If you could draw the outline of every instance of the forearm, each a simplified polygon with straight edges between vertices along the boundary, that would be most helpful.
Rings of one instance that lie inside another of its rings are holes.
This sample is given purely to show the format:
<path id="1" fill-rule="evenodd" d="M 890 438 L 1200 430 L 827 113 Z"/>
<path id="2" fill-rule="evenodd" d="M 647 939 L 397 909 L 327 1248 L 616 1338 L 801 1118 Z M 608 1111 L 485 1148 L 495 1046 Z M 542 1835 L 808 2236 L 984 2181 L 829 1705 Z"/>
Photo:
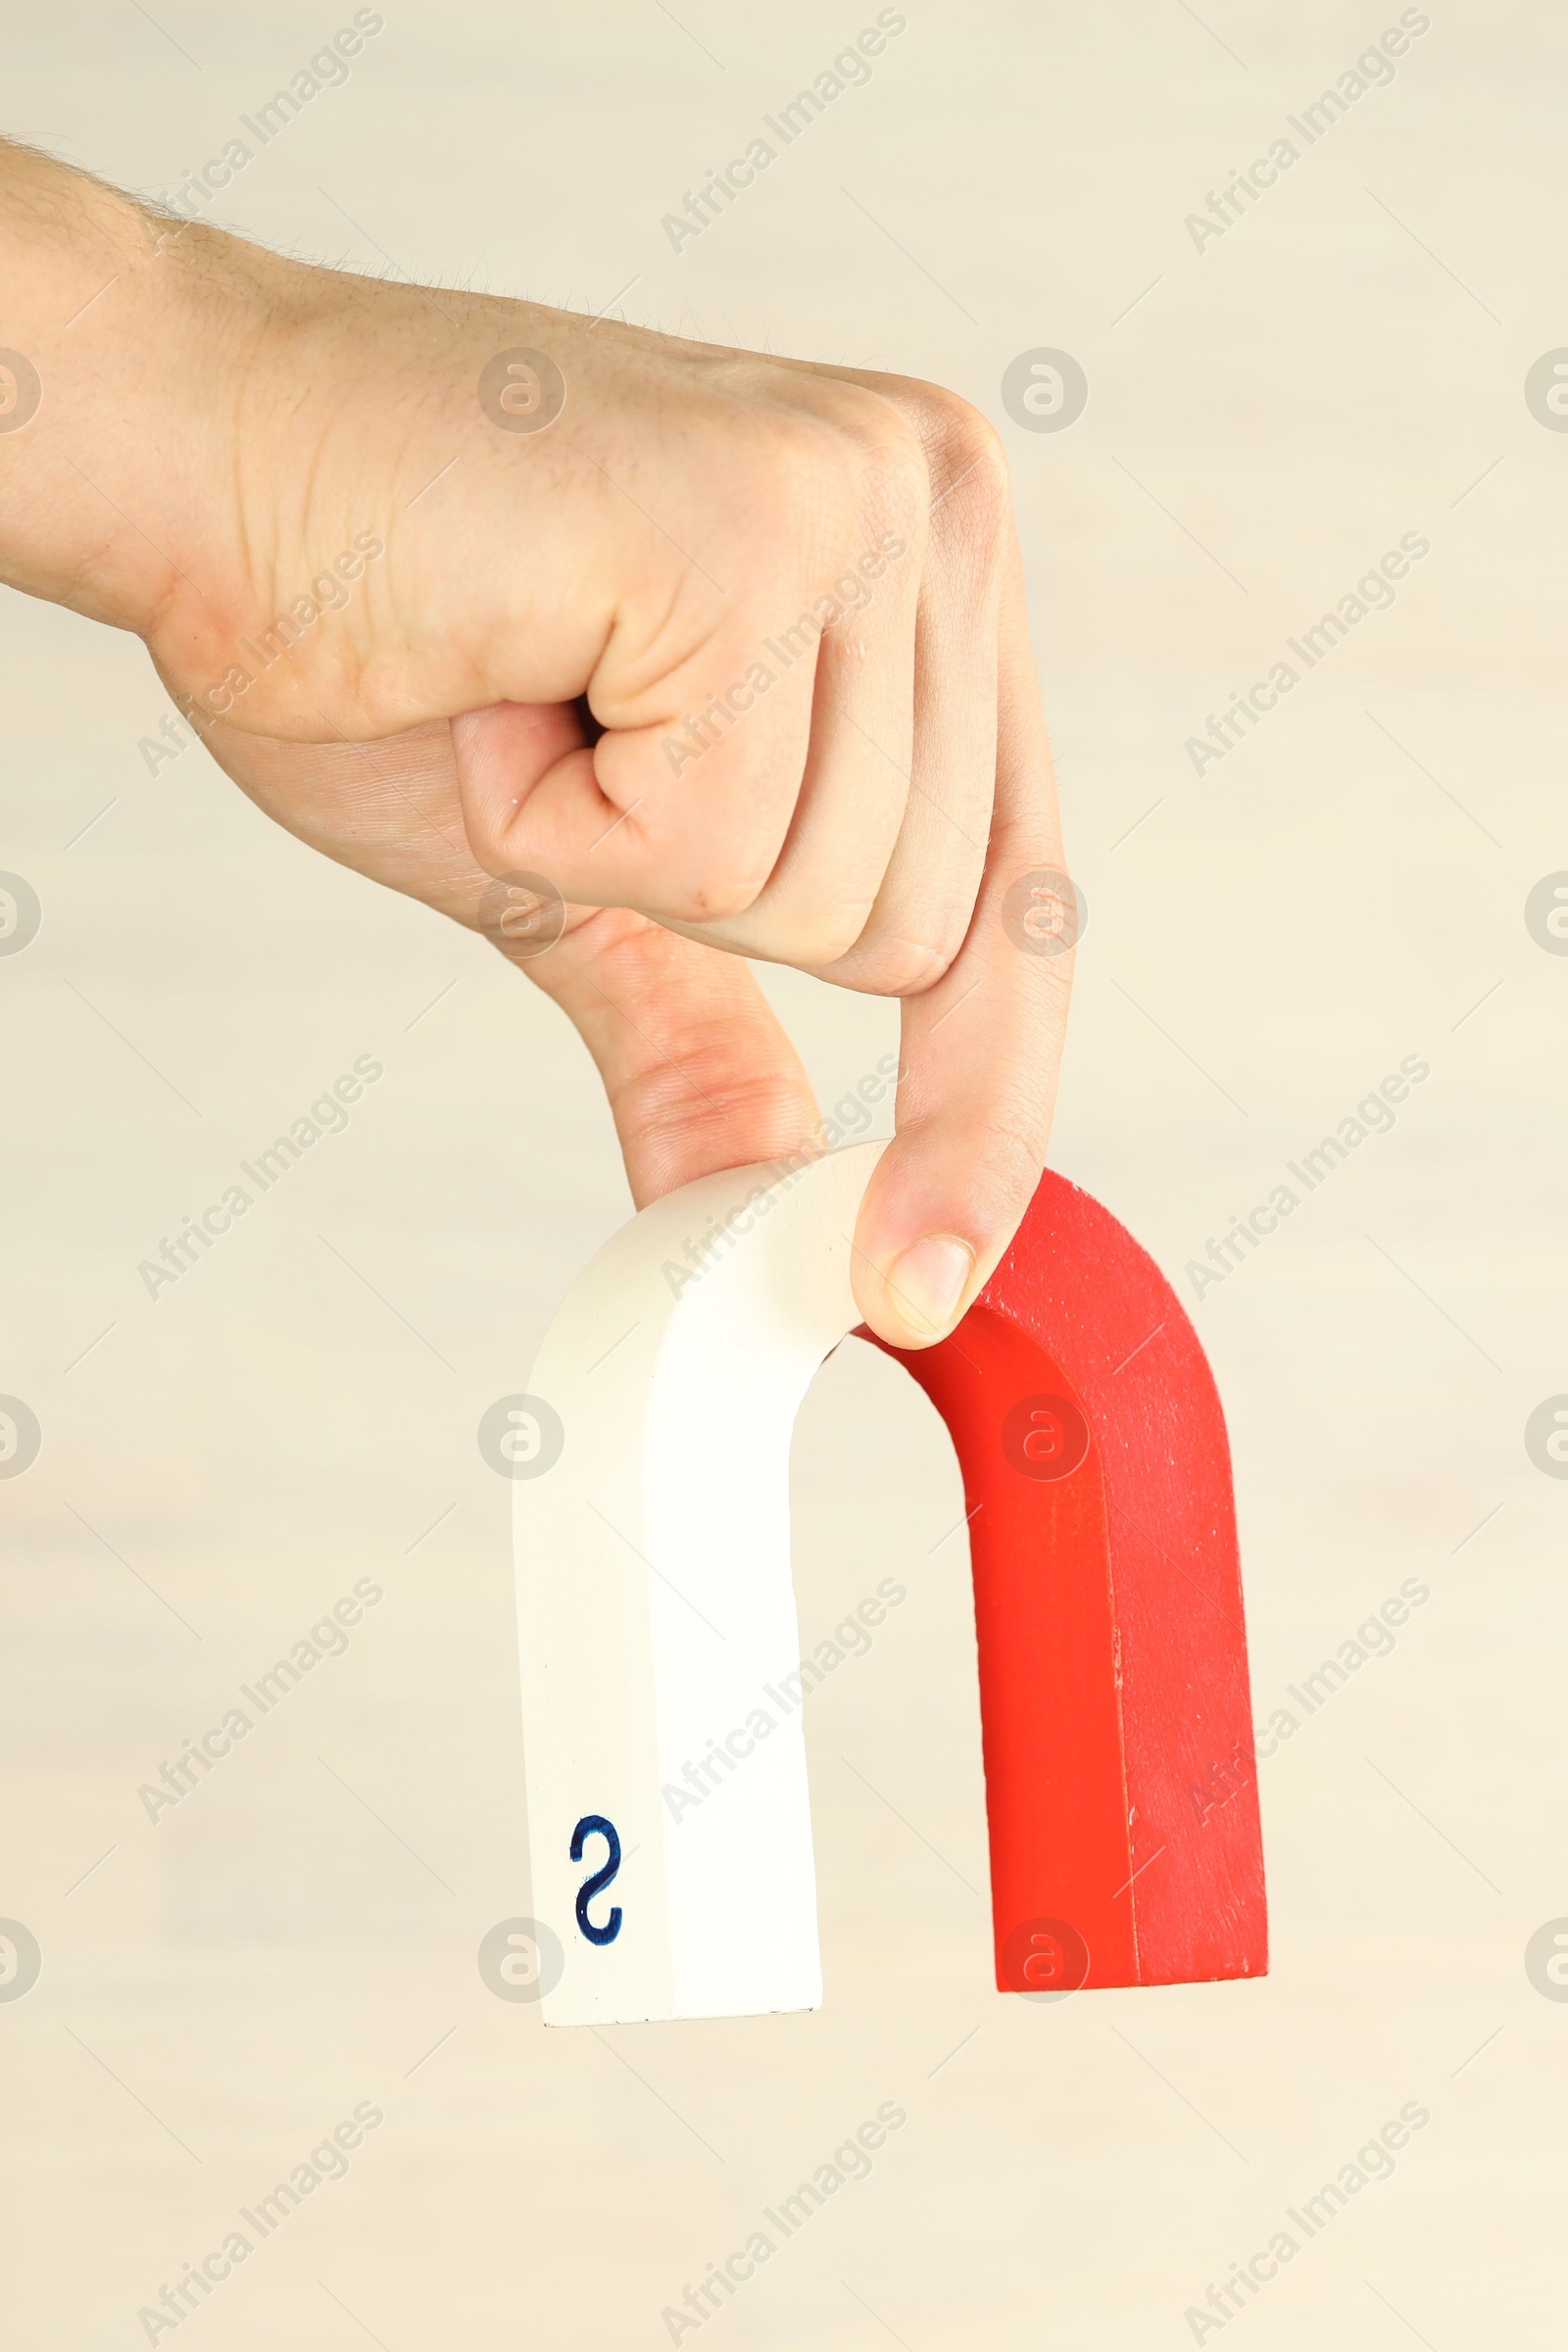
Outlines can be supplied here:
<path id="1" fill-rule="evenodd" d="M 592 322 L 527 305 L 365 279 L 278 256 L 226 231 L 158 214 L 89 176 L 0 138 L 0 580 L 143 636 L 173 684 L 216 714 L 296 736 L 382 732 L 487 698 L 468 644 L 441 645 L 434 679 L 416 661 L 373 661 L 380 701 L 360 694 L 361 656 L 379 657 L 390 625 L 397 653 L 451 596 L 447 573 L 471 560 L 488 571 L 529 546 L 541 610 L 555 620 L 566 581 L 578 587 L 602 508 L 624 500 L 601 467 L 583 461 L 566 499 L 554 450 L 529 466 L 534 444 L 494 428 L 481 408 L 480 373 L 487 362 L 547 341 L 564 360 L 581 402 Z M 510 477 L 485 525 L 494 534 L 505 513 L 505 540 L 474 548 L 473 518 L 430 506 L 403 533 L 409 573 L 374 608 L 360 597 L 352 628 L 335 631 L 325 678 L 307 677 L 314 640 L 240 704 L 224 681 L 247 661 L 241 646 L 307 602 L 308 583 L 368 536 L 384 535 L 463 455 Z M 597 344 L 613 377 L 613 328 Z M 607 576 L 598 601 L 612 603 L 617 582 Z"/>
<path id="2" fill-rule="evenodd" d="M 243 308 L 234 302 L 234 241 L 195 225 L 163 219 L 90 177 L 24 148 L 0 140 L 0 580 L 144 635 L 188 573 L 196 512 L 221 465 L 222 391 Z"/>

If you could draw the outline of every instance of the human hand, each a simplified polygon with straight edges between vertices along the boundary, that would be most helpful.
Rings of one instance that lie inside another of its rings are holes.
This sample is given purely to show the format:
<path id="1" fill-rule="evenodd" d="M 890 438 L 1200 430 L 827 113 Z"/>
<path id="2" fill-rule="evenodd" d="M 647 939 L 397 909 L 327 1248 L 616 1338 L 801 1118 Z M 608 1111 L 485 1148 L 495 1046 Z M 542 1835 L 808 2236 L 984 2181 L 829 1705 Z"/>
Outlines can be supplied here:
<path id="1" fill-rule="evenodd" d="M 1044 1163 L 1071 956 L 1024 953 L 1003 902 L 1024 875 L 1060 865 L 1050 760 L 1028 649 L 1021 572 L 997 437 L 965 404 L 932 386 L 717 350 L 516 303 L 371 281 L 284 261 L 204 228 L 150 229 L 136 209 L 94 189 L 90 234 L 56 246 L 53 279 L 101 276 L 90 236 L 113 249 L 132 320 L 156 309 L 161 445 L 135 429 L 152 397 L 119 345 L 105 345 L 110 386 L 85 387 L 38 320 L 39 372 L 62 387 L 27 427 L 31 461 L 73 466 L 108 504 L 91 563 L 61 579 L 35 527 L 20 581 L 135 628 L 216 758 L 263 808 L 325 853 L 477 927 L 497 875 L 540 875 L 565 903 L 557 944 L 518 960 L 569 1011 L 604 1073 L 638 1201 L 715 1167 L 789 1154 L 816 1125 L 805 1075 L 743 959 L 761 956 L 904 1003 L 898 1131 L 873 1179 L 857 1233 L 856 1292 L 870 1326 L 897 1345 L 922 1345 L 952 1325 L 1008 1242 Z"/>

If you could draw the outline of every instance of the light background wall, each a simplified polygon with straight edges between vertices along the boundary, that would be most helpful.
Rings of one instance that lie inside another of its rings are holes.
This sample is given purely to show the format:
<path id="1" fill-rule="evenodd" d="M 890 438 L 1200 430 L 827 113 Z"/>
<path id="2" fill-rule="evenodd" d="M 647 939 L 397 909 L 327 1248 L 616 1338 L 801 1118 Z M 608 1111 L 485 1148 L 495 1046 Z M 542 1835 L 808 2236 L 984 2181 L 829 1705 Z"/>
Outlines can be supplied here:
<path id="1" fill-rule="evenodd" d="M 364 2099 L 386 2123 L 180 2332 L 218 2352 L 414 2352 L 514 2341 L 623 2352 L 669 2341 L 660 2313 L 889 2098 L 907 2126 L 701 2333 L 719 2352 L 964 2352 L 1004 2342 L 1106 2352 L 1194 2341 L 1184 2314 L 1409 2100 L 1431 2124 L 1222 2333 L 1253 2348 L 1539 2343 L 1559 2321 L 1568 2010 L 1526 1977 L 1527 1939 L 1568 1909 L 1563 1730 L 1567 1489 L 1526 1455 L 1527 1414 L 1566 1389 L 1563 1021 L 1568 963 L 1526 930 L 1526 894 L 1568 862 L 1560 662 L 1568 441 L 1526 408 L 1526 370 L 1568 338 L 1560 131 L 1566 26 L 1545 0 L 1430 6 L 1431 30 L 1247 216 L 1199 252 L 1184 220 L 1399 17 L 1372 0 L 923 5 L 875 68 L 719 221 L 675 255 L 661 219 L 875 16 L 869 1 L 764 11 L 638 0 L 573 11 L 388 0 L 384 31 L 235 183 L 219 218 L 308 256 L 523 293 L 713 338 L 944 379 L 998 418 L 1011 452 L 1072 863 L 1090 906 L 1054 1160 L 1127 1220 L 1173 1278 L 1406 1054 L 1431 1063 L 1407 1103 L 1243 1267 L 1192 1304 L 1232 1420 L 1259 1722 L 1407 1578 L 1430 1591 L 1404 1629 L 1260 1766 L 1275 1938 L 1268 1982 L 1018 2002 L 990 1989 L 977 1709 L 956 1468 L 935 1418 L 896 1367 L 852 1344 L 818 1377 L 795 1444 L 802 1631 L 813 1642 L 887 1574 L 909 1597 L 809 1708 L 828 2000 L 814 2017 L 552 2034 L 480 1983 L 474 1952 L 492 1923 L 526 1906 L 507 1502 L 473 1434 L 628 1199 L 590 1065 L 559 1015 L 482 944 L 272 831 L 195 749 L 151 779 L 136 748 L 168 707 L 139 646 L 11 595 L 0 601 L 0 860 L 39 892 L 43 929 L 0 973 L 5 1060 L 0 1379 L 43 1423 L 38 1462 L 1 1487 L 5 1787 L 0 1903 L 44 1948 L 39 1984 L 0 2013 L 5 2334 L 48 2352 L 144 2342 L 135 2314 Z M 5 128 L 149 191 L 205 159 L 352 11 L 4 0 Z M 386 1068 L 352 1119 L 156 1305 L 135 1266 L 361 1054 Z M 148 1823 L 136 1788 L 363 1576 L 386 1593 L 354 1639 L 174 1812 Z M 1197 776 L 1185 741 L 1408 531 L 1432 552 L 1246 743 Z M 893 1008 L 765 973 L 828 1103 L 892 1041 Z M 1000 398 L 1007 363 L 1041 345 L 1072 352 L 1092 390 L 1069 431 L 1021 430 Z"/>

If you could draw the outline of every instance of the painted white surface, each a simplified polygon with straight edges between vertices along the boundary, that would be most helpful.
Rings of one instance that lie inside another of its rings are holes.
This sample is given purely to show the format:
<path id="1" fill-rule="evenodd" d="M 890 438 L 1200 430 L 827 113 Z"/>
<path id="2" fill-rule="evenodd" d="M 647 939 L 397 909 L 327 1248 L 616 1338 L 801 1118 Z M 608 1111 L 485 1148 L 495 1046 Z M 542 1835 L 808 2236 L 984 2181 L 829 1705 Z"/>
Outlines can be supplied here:
<path id="1" fill-rule="evenodd" d="M 602 1248 L 566 1297 L 535 1359 L 528 1392 L 560 1416 L 560 1454 L 547 1440 L 515 1486 L 514 1528 L 526 1780 L 534 1912 L 562 1940 L 565 1970 L 542 2000 L 547 2024 L 601 2023 L 808 2009 L 821 2000 L 812 1846 L 801 1711 L 778 1700 L 802 1656 L 789 1550 L 788 1453 L 797 1408 L 820 1361 L 860 1319 L 851 1289 L 851 1235 L 881 1144 L 860 1144 L 780 1176 L 772 1165 L 724 1172 L 686 1187 L 646 1209 Z M 590 1926 L 621 1925 L 607 1942 L 586 1936 L 577 1912 L 578 1889 L 607 1857 L 607 1839 L 596 1832 L 572 1861 L 573 1829 L 587 1816 L 613 1823 L 622 1856 L 615 1878 L 586 1907 Z"/>

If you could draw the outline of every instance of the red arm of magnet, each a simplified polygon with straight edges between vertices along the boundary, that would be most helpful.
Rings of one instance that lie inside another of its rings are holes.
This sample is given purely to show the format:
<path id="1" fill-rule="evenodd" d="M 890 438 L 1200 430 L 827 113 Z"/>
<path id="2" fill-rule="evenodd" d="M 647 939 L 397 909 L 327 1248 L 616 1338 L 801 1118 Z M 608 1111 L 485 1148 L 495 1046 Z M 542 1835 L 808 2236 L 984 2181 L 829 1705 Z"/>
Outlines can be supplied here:
<path id="1" fill-rule="evenodd" d="M 1125 1229 L 1089 1196 L 1048 1170 L 1008 1252 L 954 1335 L 926 1351 L 895 1352 L 929 1395 L 953 1436 L 962 1474 L 973 1562 L 998 1987 L 1026 1992 L 1257 1976 L 1266 1970 L 1266 1919 L 1247 1655 L 1228 1445 L 1215 1386 L 1195 1332 L 1168 1283 Z"/>

